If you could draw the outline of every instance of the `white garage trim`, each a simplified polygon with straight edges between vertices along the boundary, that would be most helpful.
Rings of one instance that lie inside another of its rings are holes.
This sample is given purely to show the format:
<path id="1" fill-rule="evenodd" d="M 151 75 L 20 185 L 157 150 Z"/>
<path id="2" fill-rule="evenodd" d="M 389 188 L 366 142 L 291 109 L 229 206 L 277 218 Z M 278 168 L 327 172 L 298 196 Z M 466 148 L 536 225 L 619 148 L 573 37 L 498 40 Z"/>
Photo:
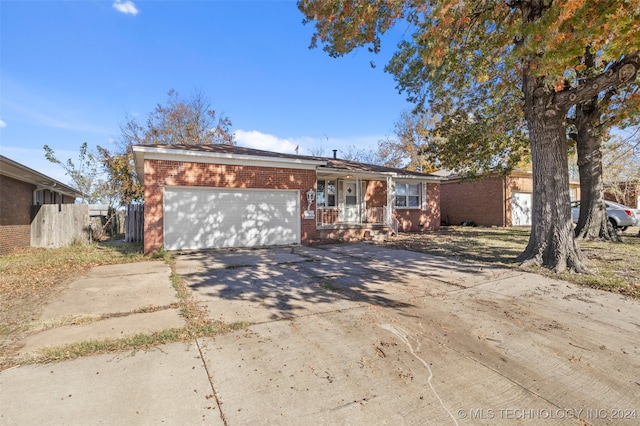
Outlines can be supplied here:
<path id="1" fill-rule="evenodd" d="M 235 247 L 250 247 L 295 244 L 300 243 L 300 192 L 295 190 L 244 189 L 200 187 L 165 187 L 163 211 L 164 215 L 164 247 L 168 250 L 197 249 Z"/>

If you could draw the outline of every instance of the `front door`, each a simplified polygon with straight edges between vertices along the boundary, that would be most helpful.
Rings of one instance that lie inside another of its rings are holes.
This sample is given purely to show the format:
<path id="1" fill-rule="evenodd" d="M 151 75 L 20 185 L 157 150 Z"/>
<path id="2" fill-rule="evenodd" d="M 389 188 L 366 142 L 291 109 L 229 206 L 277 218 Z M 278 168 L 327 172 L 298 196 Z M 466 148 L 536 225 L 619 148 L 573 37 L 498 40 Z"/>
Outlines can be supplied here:
<path id="1" fill-rule="evenodd" d="M 344 181 L 342 194 L 344 209 L 343 221 L 346 223 L 357 223 L 359 215 L 359 209 L 357 189 L 357 183 L 354 181 Z"/>

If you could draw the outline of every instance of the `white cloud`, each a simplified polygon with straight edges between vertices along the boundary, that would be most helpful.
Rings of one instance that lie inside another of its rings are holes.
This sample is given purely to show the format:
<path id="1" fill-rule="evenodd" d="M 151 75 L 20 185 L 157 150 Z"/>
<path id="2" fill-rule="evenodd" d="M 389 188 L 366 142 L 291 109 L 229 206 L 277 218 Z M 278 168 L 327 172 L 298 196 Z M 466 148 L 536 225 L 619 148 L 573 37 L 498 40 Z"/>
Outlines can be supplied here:
<path id="1" fill-rule="evenodd" d="M 283 138 L 254 130 L 236 130 L 235 134 L 238 145 L 248 148 L 261 149 L 267 151 L 279 152 L 285 154 L 295 154 L 298 146 L 298 154 L 303 155 L 316 155 L 322 157 L 332 157 L 334 149 L 338 150 L 338 157 L 341 157 L 352 151 L 375 151 L 378 147 L 378 142 L 385 136 L 375 135 L 367 135 L 332 138 L 325 136 L 318 138 L 307 137 Z"/>
<path id="2" fill-rule="evenodd" d="M 129 0 L 124 1 L 120 0 L 115 0 L 114 4 L 113 2 L 113 7 L 118 11 L 125 14 L 138 15 L 139 11 L 133 2 Z"/>
<path id="3" fill-rule="evenodd" d="M 4 122 L 4 121 L 0 119 L 0 128 L 3 128 L 7 126 L 6 122 Z"/>
<path id="4" fill-rule="evenodd" d="M 295 154 L 296 147 L 300 145 L 299 141 L 292 139 L 285 139 L 272 135 L 253 130 L 251 131 L 237 130 L 235 133 L 236 140 L 239 146 L 276 152 L 283 153 L 290 153 Z M 304 150 L 300 147 L 299 153 L 302 155 Z"/>

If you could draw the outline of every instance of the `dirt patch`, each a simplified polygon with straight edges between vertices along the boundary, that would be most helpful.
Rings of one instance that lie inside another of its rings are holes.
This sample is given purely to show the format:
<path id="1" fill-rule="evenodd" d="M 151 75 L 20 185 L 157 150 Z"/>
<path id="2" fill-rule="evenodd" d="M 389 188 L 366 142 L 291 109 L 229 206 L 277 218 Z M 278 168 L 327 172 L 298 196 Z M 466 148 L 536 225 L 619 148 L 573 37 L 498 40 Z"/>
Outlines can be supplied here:
<path id="1" fill-rule="evenodd" d="M 459 227 L 442 227 L 438 231 L 410 234 L 401 234 L 381 244 L 386 246 L 431 254 L 458 260 L 469 260 L 511 267 L 518 267 L 514 260 L 524 251 L 530 235 L 530 229 L 518 227 L 505 228 Z M 622 233 L 623 243 L 615 243 L 596 241 L 580 242 L 579 246 L 591 263 L 593 275 L 566 273 L 557 275 L 542 268 L 529 269 L 530 271 L 591 287 L 624 294 L 640 298 L 640 227 L 633 227 Z"/>

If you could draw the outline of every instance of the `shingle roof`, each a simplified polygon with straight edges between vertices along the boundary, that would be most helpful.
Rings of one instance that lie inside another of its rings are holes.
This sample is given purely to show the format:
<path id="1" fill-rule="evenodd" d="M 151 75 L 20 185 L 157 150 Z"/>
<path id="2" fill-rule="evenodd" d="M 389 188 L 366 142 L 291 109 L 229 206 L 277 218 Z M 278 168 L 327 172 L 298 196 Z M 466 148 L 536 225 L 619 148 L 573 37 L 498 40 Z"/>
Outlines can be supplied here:
<path id="1" fill-rule="evenodd" d="M 359 171 L 383 173 L 391 173 L 421 177 L 439 178 L 435 175 L 422 173 L 401 169 L 369 164 L 353 161 L 328 157 L 311 156 L 279 153 L 275 152 L 237 146 L 220 144 L 204 145 L 161 145 L 138 145 L 144 147 L 160 148 L 164 150 L 183 150 L 223 154 L 257 156 L 298 160 L 309 160 L 325 162 L 326 165 L 321 167 L 340 170 L 351 171 Z"/>

